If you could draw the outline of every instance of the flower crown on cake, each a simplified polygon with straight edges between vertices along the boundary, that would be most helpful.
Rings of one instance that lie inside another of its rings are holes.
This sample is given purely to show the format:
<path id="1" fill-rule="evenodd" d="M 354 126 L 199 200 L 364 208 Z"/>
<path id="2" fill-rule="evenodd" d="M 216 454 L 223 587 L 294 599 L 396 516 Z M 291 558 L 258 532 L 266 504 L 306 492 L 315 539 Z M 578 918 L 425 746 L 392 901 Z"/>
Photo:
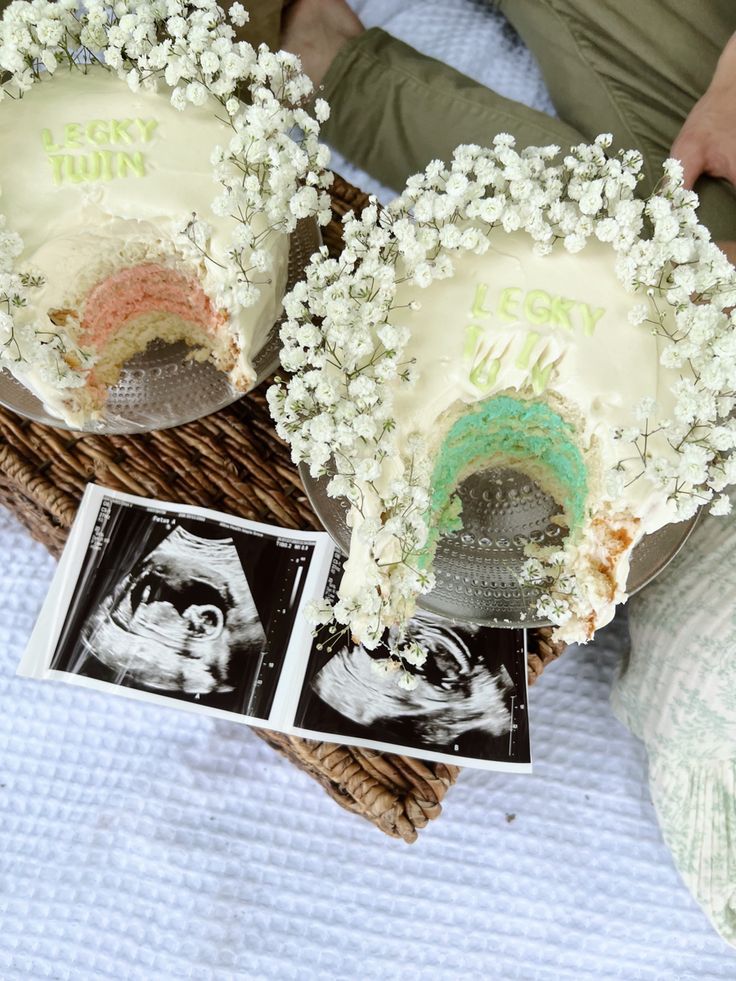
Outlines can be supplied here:
<path id="1" fill-rule="evenodd" d="M 219 293 L 212 299 L 232 316 L 255 303 L 269 273 L 270 254 L 263 246 L 271 233 L 292 233 L 299 218 L 316 217 L 322 225 L 330 220 L 328 149 L 318 142 L 319 123 L 329 116 L 326 102 L 316 99 L 313 117 L 303 107 L 313 88 L 294 55 L 235 41 L 235 28 L 245 25 L 249 15 L 239 2 L 231 4 L 228 16 L 214 0 L 117 0 L 112 5 L 100 0 L 86 0 L 81 8 L 76 0 L 13 0 L 0 18 L 0 99 L 20 99 L 36 84 L 52 85 L 55 74 L 72 71 L 91 76 L 91 65 L 115 74 L 130 90 L 170 88 L 172 105 L 179 110 L 213 101 L 215 115 L 223 124 L 223 142 L 212 154 L 213 180 L 219 187 L 211 205 L 215 215 L 233 218 L 230 250 L 216 262 L 207 250 L 210 230 L 205 218 L 196 214 L 181 215 L 173 224 L 172 236 L 181 253 L 218 266 Z M 94 355 L 75 344 L 62 328 L 50 329 L 48 324 L 17 324 L 12 313 L 27 304 L 30 291 L 44 284 L 30 271 L 16 267 L 24 244 L 0 213 L 0 365 L 29 364 L 55 386 L 84 385 L 83 369 L 93 366 Z M 256 214 L 266 216 L 265 228 L 256 235 L 250 225 Z"/>
<path id="2" fill-rule="evenodd" d="M 282 367 L 290 374 L 269 390 L 269 402 L 280 436 L 290 443 L 294 461 L 307 463 L 312 477 L 329 476 L 328 495 L 345 498 L 361 516 L 360 535 L 370 558 L 361 570 L 364 589 L 312 608 L 311 618 L 338 636 L 347 630 L 367 647 L 376 648 L 387 628 L 394 628 L 393 665 L 411 685 L 407 668 L 422 662 L 423 652 L 402 645 L 403 629 L 418 594 L 430 591 L 435 579 L 420 558 L 427 544 L 433 462 L 422 437 L 409 438 L 400 478 L 378 485 L 386 463 L 396 466 L 394 391 L 412 385 L 418 368 L 404 357 L 410 329 L 394 324 L 398 287 L 416 286 L 411 306 L 418 310 L 423 288 L 435 280 L 453 276 L 453 256 L 486 253 L 492 229 L 527 232 L 537 254 L 546 255 L 560 240 L 569 253 L 581 252 L 592 238 L 610 245 L 618 278 L 625 290 L 642 295 L 630 322 L 662 338 L 661 364 L 679 370 L 673 419 L 658 418 L 654 392 L 632 409 L 630 428 L 610 434 L 620 444 L 621 457 L 640 461 L 633 479 L 652 482 L 672 502 L 673 520 L 686 518 L 708 502 L 713 513 L 725 513 L 730 505 L 722 490 L 736 479 L 736 422 L 729 416 L 736 403 L 736 314 L 723 310 L 736 305 L 736 274 L 696 217 L 697 196 L 682 187 L 682 168 L 674 159 L 665 162 L 663 180 L 646 201 L 635 197 L 643 160 L 635 150 L 609 157 L 610 135 L 576 147 L 559 160 L 559 147 L 515 149 L 512 136 L 498 135 L 490 148 L 458 146 L 449 166 L 437 160 L 408 180 L 404 194 L 383 209 L 373 200 L 359 218 L 349 213 L 344 220 L 344 251 L 334 260 L 325 251 L 313 258 L 305 277 L 285 299 L 286 321 L 282 328 Z M 586 611 L 563 545 L 529 560 L 523 578 L 539 589 L 538 613 L 558 625 Z M 675 459 L 653 458 L 647 447 L 655 432 L 665 435 Z M 621 466 L 610 474 L 607 492 L 614 501 L 624 479 Z M 387 539 L 395 543 L 394 561 L 385 560 Z M 674 311 L 674 329 L 663 308 Z"/>

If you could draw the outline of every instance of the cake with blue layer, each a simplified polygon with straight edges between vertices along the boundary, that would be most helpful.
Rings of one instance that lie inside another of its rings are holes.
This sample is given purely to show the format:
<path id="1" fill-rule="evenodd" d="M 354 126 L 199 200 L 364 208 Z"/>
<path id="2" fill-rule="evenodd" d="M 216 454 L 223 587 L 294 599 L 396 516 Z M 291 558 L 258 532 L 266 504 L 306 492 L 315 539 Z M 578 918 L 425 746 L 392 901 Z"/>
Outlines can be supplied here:
<path id="1" fill-rule="evenodd" d="M 634 408 L 648 397 L 656 397 L 661 416 L 673 416 L 678 372 L 659 363 L 664 339 L 634 324 L 631 312 L 642 299 L 622 286 L 609 245 L 592 239 L 580 255 L 559 248 L 549 255 L 535 255 L 530 237 L 521 231 L 508 234 L 501 227 L 488 233 L 492 244 L 486 253 L 452 255 L 453 274 L 421 288 L 409 281 L 398 286 L 392 318 L 410 331 L 402 359 L 415 365 L 416 382 L 393 386 L 394 450 L 374 484 L 382 500 L 411 454 L 408 445 L 419 436 L 428 448 L 432 466 L 427 537 L 414 566 L 430 572 L 440 536 L 463 527 L 458 488 L 470 474 L 495 467 L 519 470 L 556 500 L 565 543 L 564 570 L 574 570 L 577 589 L 585 593 L 584 616 L 569 618 L 562 632 L 567 640 L 588 640 L 597 626 L 608 621 L 625 594 L 631 551 L 644 534 L 676 519 L 676 510 L 666 491 L 648 479 L 634 479 L 642 469 L 634 451 L 613 438 L 635 422 Z M 365 570 L 377 555 L 376 542 L 367 543 L 360 527 L 372 519 L 370 492 L 366 487 L 363 513 L 353 510 L 351 548 L 341 592 L 347 598 L 364 589 Z M 663 432 L 650 437 L 647 450 L 652 457 L 673 455 Z M 396 543 L 385 535 L 378 562 L 396 560 Z M 401 621 L 404 599 L 397 591 L 388 598 Z"/>
<path id="2" fill-rule="evenodd" d="M 406 626 L 420 595 L 433 589 L 436 549 L 443 535 L 463 529 L 461 486 L 468 477 L 493 469 L 510 469 L 553 499 L 549 517 L 555 534 L 526 546 L 518 578 L 534 598 L 535 614 L 556 624 L 558 639 L 584 642 L 613 617 L 616 605 L 625 600 L 631 555 L 639 540 L 666 525 L 692 517 L 702 504 L 723 515 L 731 507 L 724 489 L 736 479 L 736 272 L 696 217 L 697 197 L 683 187 L 681 165 L 667 160 L 656 189 L 647 200 L 636 197 L 643 162 L 636 150 L 608 156 L 609 135 L 560 155 L 558 147 L 513 149 L 513 138 L 500 133 L 492 147 L 459 146 L 448 165 L 436 160 L 408 180 L 404 193 L 383 211 L 374 205 L 344 223 L 345 249 L 336 261 L 325 252 L 312 258 L 305 281 L 287 299 L 281 361 L 290 378 L 280 379 L 268 395 L 279 432 L 314 477 L 330 476 L 326 492 L 349 503 L 350 548 L 336 602 L 313 609 L 313 621 L 375 648 L 391 627 L 393 664 L 403 666 L 406 685 L 422 657 L 406 639 Z"/>

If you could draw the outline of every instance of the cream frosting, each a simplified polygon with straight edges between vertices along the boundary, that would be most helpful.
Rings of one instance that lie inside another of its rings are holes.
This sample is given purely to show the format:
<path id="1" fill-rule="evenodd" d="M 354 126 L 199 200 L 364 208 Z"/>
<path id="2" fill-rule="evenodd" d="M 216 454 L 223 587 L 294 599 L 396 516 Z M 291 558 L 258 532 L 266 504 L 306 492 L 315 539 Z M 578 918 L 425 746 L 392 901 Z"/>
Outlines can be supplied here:
<path id="1" fill-rule="evenodd" d="M 200 107 L 189 106 L 181 113 L 170 104 L 170 89 L 132 91 L 114 75 L 97 66 L 87 72 L 59 70 L 56 75 L 37 84 L 19 100 L 5 99 L 0 107 L 0 145 L 6 148 L 0 160 L 0 212 L 6 216 L 8 227 L 20 235 L 25 247 L 16 268 L 43 276 L 46 284 L 32 293 L 32 304 L 15 315 L 20 322 L 44 322 L 49 310 L 73 307 L 95 284 L 121 266 L 160 260 L 197 277 L 208 296 L 217 297 L 222 273 L 217 263 L 231 246 L 234 222 L 211 212 L 211 202 L 217 191 L 210 157 L 215 146 L 228 144 L 232 131 L 214 99 Z M 238 387 L 247 388 L 255 382 L 252 361 L 279 315 L 287 276 L 289 241 L 287 235 L 273 232 L 261 246 L 271 254 L 270 284 L 261 289 L 256 303 L 228 320 L 239 353 L 231 378 Z M 173 226 L 193 213 L 213 229 L 206 249 L 216 262 L 192 261 L 175 247 Z M 63 394 L 20 365 L 17 373 L 56 413 L 65 414 Z M 264 231 L 267 219 L 257 214 L 253 222 L 255 233 Z"/>
<path id="2" fill-rule="evenodd" d="M 415 384 L 395 386 L 393 412 L 396 459 L 409 457 L 408 440 L 417 433 L 438 449 L 448 427 L 440 423 L 465 407 L 502 393 L 548 397 L 574 411 L 576 434 L 589 466 L 595 465 L 588 497 L 589 524 L 570 561 L 578 577 L 609 563 L 615 588 L 598 590 L 595 627 L 606 624 L 624 595 L 631 550 L 639 539 L 676 519 L 666 493 L 645 477 L 634 479 L 642 468 L 634 458 L 622 463 L 625 489 L 611 498 L 605 487 L 606 473 L 632 454 L 632 447 L 613 440 L 613 432 L 635 425 L 634 407 L 645 397 L 656 397 L 658 418 L 671 417 L 675 401 L 672 389 L 680 374 L 659 364 L 661 339 L 629 320 L 631 310 L 642 303 L 642 294 L 627 293 L 615 273 L 615 255 L 609 246 L 591 239 L 582 253 L 572 255 L 558 247 L 549 256 L 536 256 L 527 233 L 490 232 L 491 248 L 484 256 L 468 253 L 452 256 L 454 275 L 421 289 L 409 282 L 398 286 L 392 322 L 411 328 L 403 359 L 414 359 L 418 377 Z M 351 549 L 340 591 L 341 598 L 360 595 L 369 546 L 359 532 L 365 519 L 378 517 L 370 488 L 366 486 L 363 516 L 353 508 Z M 672 453 L 663 437 L 653 436 L 648 447 L 654 457 Z M 396 543 L 386 534 L 381 559 L 397 559 Z M 596 516 L 607 516 L 614 538 L 607 544 Z M 570 625 L 568 639 L 586 639 L 588 626 Z M 378 490 L 397 476 L 399 470 L 385 465 Z M 631 546 L 622 548 L 618 536 L 624 528 Z M 411 310 L 412 300 L 421 306 Z"/>

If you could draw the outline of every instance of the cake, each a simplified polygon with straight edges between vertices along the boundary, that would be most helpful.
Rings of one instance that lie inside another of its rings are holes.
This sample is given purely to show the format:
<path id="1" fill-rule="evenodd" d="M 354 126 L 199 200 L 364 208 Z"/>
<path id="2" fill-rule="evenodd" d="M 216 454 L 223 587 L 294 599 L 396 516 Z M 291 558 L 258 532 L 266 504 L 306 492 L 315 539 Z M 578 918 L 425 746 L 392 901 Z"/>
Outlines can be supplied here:
<path id="1" fill-rule="evenodd" d="M 0 20 L 0 66 L 13 71 L 0 102 L 0 146 L 13 148 L 0 157 L 0 271 L 5 274 L 0 289 L 0 363 L 70 425 L 83 428 L 104 415 L 105 400 L 127 360 L 154 341 L 185 341 L 195 359 L 211 359 L 238 392 L 250 390 L 256 379 L 253 361 L 279 316 L 287 277 L 290 236 L 298 217 L 326 216 L 324 149 L 316 142 L 317 123 L 297 106 L 309 86 L 292 56 L 236 42 L 221 10 L 211 1 L 191 8 L 188 15 L 163 19 L 145 2 L 124 3 L 108 21 L 105 8 L 91 2 L 78 20 L 67 3 L 52 4 L 42 22 L 31 3 L 15 2 Z M 46 43 L 35 46 L 36 76 L 17 60 L 19 28 L 27 32 L 27 50 L 42 35 Z M 54 26 L 64 25 L 67 39 L 55 50 L 48 50 Z M 98 48 L 94 57 L 69 57 L 77 42 Z M 288 136 L 297 121 L 305 132 L 301 145 Z M 244 103 L 234 96 L 236 86 L 248 95 Z"/>
<path id="2" fill-rule="evenodd" d="M 468 475 L 496 466 L 518 471 L 555 499 L 562 542 L 543 548 L 530 547 L 519 580 L 536 592 L 537 615 L 557 624 L 557 639 L 586 642 L 625 598 L 631 552 L 642 537 L 707 505 L 717 514 L 730 507 L 723 489 L 736 478 L 736 424 L 730 418 L 736 387 L 736 273 L 695 217 L 696 195 L 684 189 L 678 163 L 668 161 L 658 191 L 646 200 L 635 198 L 642 160 L 636 151 L 608 157 L 609 136 L 573 149 L 560 160 L 556 146 L 515 151 L 512 138 L 500 135 L 492 148 L 459 147 L 449 167 L 435 161 L 384 211 L 373 205 L 345 223 L 346 253 L 337 261 L 315 256 L 306 279 L 285 300 L 282 365 L 290 374 L 268 393 L 280 434 L 291 443 L 294 459 L 308 464 L 313 477 L 329 476 L 328 493 L 350 503 L 351 544 L 336 604 L 313 608 L 312 619 L 374 647 L 391 627 L 397 660 L 407 659 L 400 642 L 418 596 L 434 586 L 433 557 L 440 535 L 463 527 L 457 489 Z"/>

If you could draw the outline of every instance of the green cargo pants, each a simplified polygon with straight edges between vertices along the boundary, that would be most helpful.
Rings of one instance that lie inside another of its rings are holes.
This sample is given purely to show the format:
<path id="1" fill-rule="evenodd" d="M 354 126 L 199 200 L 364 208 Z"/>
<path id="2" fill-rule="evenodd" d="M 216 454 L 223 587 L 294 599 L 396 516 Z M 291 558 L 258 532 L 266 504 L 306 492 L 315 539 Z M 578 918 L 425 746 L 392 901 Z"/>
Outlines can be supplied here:
<path id="1" fill-rule="evenodd" d="M 564 148 L 603 132 L 612 132 L 616 147 L 636 147 L 644 153 L 646 180 L 644 190 L 651 188 L 687 114 L 709 84 L 719 55 L 736 28 L 736 0 L 500 0 L 496 3 L 537 58 L 559 118 L 552 118 L 494 93 L 451 68 L 418 52 L 376 28 L 343 46 L 324 79 L 322 94 L 333 107 L 324 131 L 325 138 L 343 154 L 389 187 L 401 188 L 407 176 L 422 169 L 431 158 L 449 158 L 454 147 L 462 142 L 489 143 L 498 131 L 514 134 L 518 145 L 557 144 Z M 736 191 L 726 182 L 705 177 L 695 186 L 701 198 L 701 217 L 716 239 L 736 239 Z M 259 0 L 257 7 L 281 7 L 281 0 Z"/>

